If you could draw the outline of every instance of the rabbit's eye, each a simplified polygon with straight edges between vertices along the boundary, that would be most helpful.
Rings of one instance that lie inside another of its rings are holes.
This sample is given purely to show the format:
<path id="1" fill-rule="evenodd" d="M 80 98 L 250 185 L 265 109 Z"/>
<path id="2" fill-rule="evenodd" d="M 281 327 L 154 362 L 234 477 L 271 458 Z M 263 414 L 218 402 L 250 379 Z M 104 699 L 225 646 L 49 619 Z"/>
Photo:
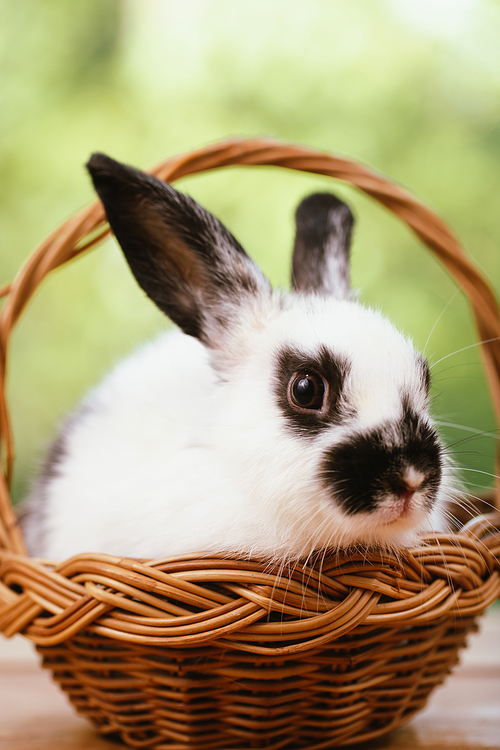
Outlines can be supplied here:
<path id="1" fill-rule="evenodd" d="M 292 406 L 298 407 L 303 409 L 320 410 L 323 405 L 326 389 L 324 380 L 318 375 L 314 373 L 296 373 L 290 380 L 288 397 Z"/>

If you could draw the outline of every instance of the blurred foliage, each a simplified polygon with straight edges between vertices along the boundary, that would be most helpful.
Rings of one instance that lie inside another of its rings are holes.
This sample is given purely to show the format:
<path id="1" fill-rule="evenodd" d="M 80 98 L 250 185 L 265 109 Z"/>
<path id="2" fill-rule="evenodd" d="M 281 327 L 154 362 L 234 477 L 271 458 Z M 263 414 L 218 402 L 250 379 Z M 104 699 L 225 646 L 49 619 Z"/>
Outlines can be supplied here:
<path id="1" fill-rule="evenodd" d="M 64 0 L 0 0 L 0 282 L 8 282 L 34 247 L 50 230 L 94 198 L 83 165 L 92 151 L 100 150 L 144 168 L 164 157 L 233 135 L 266 134 L 345 154 L 392 176 L 436 208 L 453 228 L 498 291 L 500 286 L 500 6 L 493 0 L 422 1 L 318 0 L 232 2 L 228 0 L 89 0 L 69 3 Z M 442 269 L 398 221 L 351 188 L 320 178 L 275 170 L 238 168 L 186 179 L 179 184 L 226 222 L 276 285 L 287 286 L 295 204 L 311 189 L 334 189 L 352 204 L 358 219 L 352 275 L 363 299 L 384 309 L 397 324 L 409 332 L 435 363 L 435 411 L 441 420 L 494 434 L 496 429 L 467 304 Z M 112 241 L 103 247 L 53 274 L 42 286 L 13 336 L 9 372 L 9 387 L 18 456 L 14 491 L 19 498 L 60 419 L 115 360 L 166 324 L 138 290 Z M 443 429 L 449 442 L 457 443 L 457 458 L 473 491 L 490 484 L 496 437 L 481 438 L 458 427 Z"/>

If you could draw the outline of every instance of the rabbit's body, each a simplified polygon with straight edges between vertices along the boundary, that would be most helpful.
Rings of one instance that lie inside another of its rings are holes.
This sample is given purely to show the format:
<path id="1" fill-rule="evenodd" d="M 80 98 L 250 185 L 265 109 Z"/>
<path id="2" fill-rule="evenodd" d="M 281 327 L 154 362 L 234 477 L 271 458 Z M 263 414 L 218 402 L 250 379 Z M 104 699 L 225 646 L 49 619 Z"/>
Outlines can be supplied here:
<path id="1" fill-rule="evenodd" d="M 140 210 L 150 222 L 147 254 L 129 222 L 134 210 L 107 204 L 106 184 L 115 163 L 109 160 L 92 171 L 111 224 L 142 287 L 186 331 L 165 334 L 122 363 L 89 395 L 80 412 L 68 422 L 29 499 L 24 529 L 33 554 L 58 559 L 87 551 L 150 558 L 201 551 L 212 551 L 286 561 L 304 557 L 319 549 L 357 544 L 405 545 L 415 540 L 415 531 L 437 525 L 450 471 L 428 413 L 428 367 L 409 341 L 379 314 L 350 299 L 347 258 L 349 228 L 337 222 L 335 236 L 348 236 L 332 262 L 319 252 L 308 273 L 301 272 L 311 232 L 299 224 L 294 259 L 294 291 L 285 296 L 271 291 L 268 283 L 230 234 L 193 202 L 187 203 L 188 217 L 198 231 L 177 226 L 169 241 L 169 266 L 159 267 L 158 215 L 171 229 L 172 219 L 157 198 L 166 187 L 124 166 L 118 176 L 120 200 L 133 182 L 133 192 L 154 193 L 153 209 L 139 200 Z M 346 206 L 329 197 L 327 219 Z M 168 187 L 167 197 L 176 210 L 184 198 Z M 323 241 L 314 228 L 316 248 Z M 134 245 L 132 260 L 127 248 Z"/>
<path id="2" fill-rule="evenodd" d="M 160 524 L 168 538 L 168 545 L 181 541 L 179 551 L 183 551 L 178 524 L 194 532 L 191 520 L 193 505 L 203 497 L 201 482 L 196 495 L 195 485 L 205 466 L 210 472 L 215 456 L 208 458 L 206 449 L 196 431 L 204 420 L 203 410 L 207 408 L 215 378 L 204 347 L 196 340 L 175 331 L 163 335 L 118 365 L 100 385 L 89 394 L 80 411 L 69 420 L 61 432 L 56 451 L 52 451 L 27 503 L 33 507 L 24 524 L 28 546 L 54 559 L 63 559 L 77 552 L 92 550 L 123 555 L 125 546 L 133 556 L 161 555 L 151 531 Z M 189 399 L 182 397 L 186 391 L 197 396 Z M 193 461 L 201 468 L 193 473 Z M 168 499 L 175 498 L 175 507 Z M 172 369 L 172 361 L 179 363 Z"/>

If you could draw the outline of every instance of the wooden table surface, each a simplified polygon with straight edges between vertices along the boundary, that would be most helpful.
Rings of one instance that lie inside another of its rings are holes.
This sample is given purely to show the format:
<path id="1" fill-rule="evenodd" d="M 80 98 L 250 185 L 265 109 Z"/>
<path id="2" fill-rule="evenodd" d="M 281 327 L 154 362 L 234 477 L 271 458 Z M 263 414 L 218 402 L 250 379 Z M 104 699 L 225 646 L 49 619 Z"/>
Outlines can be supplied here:
<path id="1" fill-rule="evenodd" d="M 480 634 L 471 637 L 469 648 L 463 653 L 462 663 L 444 685 L 435 692 L 426 709 L 407 726 L 381 739 L 364 745 L 364 750 L 459 750 L 500 749 L 500 606 L 493 607 L 482 622 Z M 0 750 L 116 750 L 122 745 L 98 737 L 87 722 L 75 714 L 63 695 L 51 680 L 50 675 L 39 667 L 37 655 L 27 641 L 19 637 L 7 640 L 0 636 Z"/>

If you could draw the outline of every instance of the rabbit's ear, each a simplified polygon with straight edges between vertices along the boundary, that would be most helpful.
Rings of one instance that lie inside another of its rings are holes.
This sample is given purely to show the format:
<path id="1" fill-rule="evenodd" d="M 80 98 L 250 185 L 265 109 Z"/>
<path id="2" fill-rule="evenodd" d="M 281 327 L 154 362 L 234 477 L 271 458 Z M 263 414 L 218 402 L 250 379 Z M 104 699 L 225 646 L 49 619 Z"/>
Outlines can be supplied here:
<path id="1" fill-rule="evenodd" d="M 301 202 L 296 211 L 296 231 L 292 270 L 292 286 L 295 291 L 328 295 L 341 299 L 351 298 L 349 259 L 353 217 L 349 207 L 333 195 L 326 193 L 318 193 L 309 196 Z"/>
<path id="2" fill-rule="evenodd" d="M 200 206 L 192 199 L 152 176 L 122 164 L 102 154 L 93 154 L 87 165 L 97 192 L 104 206 L 109 223 L 139 284 L 160 309 L 170 317 L 184 332 L 197 338 L 212 348 L 221 348 L 225 330 L 237 320 L 243 307 L 250 297 L 263 294 L 269 297 L 271 289 L 268 281 L 228 230 L 211 214 Z"/>

